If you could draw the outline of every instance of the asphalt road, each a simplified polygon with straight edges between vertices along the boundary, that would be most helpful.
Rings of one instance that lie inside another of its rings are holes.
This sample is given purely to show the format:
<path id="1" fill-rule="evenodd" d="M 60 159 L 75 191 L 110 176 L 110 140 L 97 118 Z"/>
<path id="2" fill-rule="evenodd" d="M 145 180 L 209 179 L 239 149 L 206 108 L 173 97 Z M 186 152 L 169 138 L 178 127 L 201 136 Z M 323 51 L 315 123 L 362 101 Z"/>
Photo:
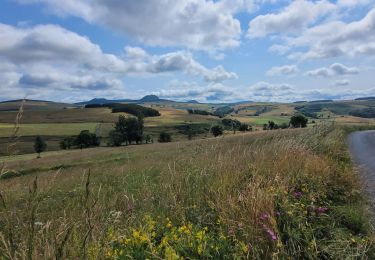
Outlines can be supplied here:
<path id="1" fill-rule="evenodd" d="M 366 190 L 372 203 L 373 210 L 375 210 L 375 131 L 358 131 L 360 132 L 355 132 L 349 135 L 348 140 L 349 149 L 351 153 L 352 158 L 355 164 L 356 164 L 360 171 L 365 190 Z"/>

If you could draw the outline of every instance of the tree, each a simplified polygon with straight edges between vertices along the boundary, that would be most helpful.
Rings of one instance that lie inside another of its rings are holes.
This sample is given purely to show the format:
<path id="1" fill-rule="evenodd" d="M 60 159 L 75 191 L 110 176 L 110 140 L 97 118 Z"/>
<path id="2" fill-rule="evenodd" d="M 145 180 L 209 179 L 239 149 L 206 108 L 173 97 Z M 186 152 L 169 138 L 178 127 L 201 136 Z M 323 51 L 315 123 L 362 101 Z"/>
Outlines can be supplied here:
<path id="1" fill-rule="evenodd" d="M 301 114 L 297 114 L 297 115 L 292 116 L 290 121 L 290 125 L 294 128 L 303 128 L 307 127 L 308 120 L 305 116 Z"/>
<path id="2" fill-rule="evenodd" d="M 153 143 L 153 139 L 152 135 L 147 135 L 146 134 L 145 139 L 146 144 L 151 143 Z"/>
<path id="3" fill-rule="evenodd" d="M 121 115 L 116 123 L 115 128 L 116 131 L 121 134 L 122 138 L 122 142 L 125 142 L 131 144 L 132 141 L 135 141 L 137 144 L 143 141 L 143 133 L 144 125 L 143 118 L 141 117 L 136 118 L 132 117 L 126 117 L 122 115 Z"/>
<path id="4" fill-rule="evenodd" d="M 215 127 L 214 125 L 211 129 L 211 133 L 215 136 L 213 137 L 216 137 L 223 134 L 223 128 L 221 126 L 217 125 Z"/>
<path id="5" fill-rule="evenodd" d="M 60 142 L 60 148 L 66 150 L 66 149 L 70 149 L 73 146 L 74 142 L 74 138 L 70 137 L 66 138 L 65 138 L 61 141 Z"/>
<path id="6" fill-rule="evenodd" d="M 164 143 L 169 142 L 173 141 L 172 140 L 171 134 L 165 132 L 161 132 L 159 135 L 158 143 L 159 142 Z"/>
<path id="7" fill-rule="evenodd" d="M 100 145 L 100 141 L 98 137 L 94 133 L 90 133 L 89 130 L 84 130 L 80 132 L 75 141 L 75 144 L 81 149 L 94 146 L 98 146 Z"/>
<path id="8" fill-rule="evenodd" d="M 47 146 L 47 145 L 41 136 L 37 136 L 34 143 L 34 151 L 39 154 L 38 155 L 37 158 L 38 158 L 42 157 L 39 155 L 46 150 Z"/>
<path id="9" fill-rule="evenodd" d="M 113 146 L 119 146 L 121 145 L 123 141 L 123 137 L 121 133 L 118 131 L 114 129 L 110 131 L 108 137 L 108 145 Z"/>
<path id="10" fill-rule="evenodd" d="M 247 124 L 241 124 L 239 128 L 239 131 L 245 132 L 246 131 L 252 131 L 252 127 Z"/>
<path id="11" fill-rule="evenodd" d="M 271 130 L 275 129 L 275 125 L 276 125 L 274 121 L 269 121 L 268 124 L 268 129 Z"/>

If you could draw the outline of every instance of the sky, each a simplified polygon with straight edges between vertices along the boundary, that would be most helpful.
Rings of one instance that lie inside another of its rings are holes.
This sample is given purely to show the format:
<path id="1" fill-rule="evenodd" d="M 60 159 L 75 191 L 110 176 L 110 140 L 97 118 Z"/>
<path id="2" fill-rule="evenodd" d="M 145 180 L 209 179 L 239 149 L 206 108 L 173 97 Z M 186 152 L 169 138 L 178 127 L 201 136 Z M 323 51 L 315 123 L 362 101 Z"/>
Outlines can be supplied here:
<path id="1" fill-rule="evenodd" d="M 286 102 L 327 99 L 350 99 L 366 96 L 375 96 L 375 0 L 322 0 L 316 1 L 298 0 L 79 0 L 0 0 L 0 100 L 27 98 L 67 102 L 76 102 L 96 98 L 119 99 L 136 99 L 149 94 L 180 101 L 195 100 L 202 102 L 267 101 Z"/>

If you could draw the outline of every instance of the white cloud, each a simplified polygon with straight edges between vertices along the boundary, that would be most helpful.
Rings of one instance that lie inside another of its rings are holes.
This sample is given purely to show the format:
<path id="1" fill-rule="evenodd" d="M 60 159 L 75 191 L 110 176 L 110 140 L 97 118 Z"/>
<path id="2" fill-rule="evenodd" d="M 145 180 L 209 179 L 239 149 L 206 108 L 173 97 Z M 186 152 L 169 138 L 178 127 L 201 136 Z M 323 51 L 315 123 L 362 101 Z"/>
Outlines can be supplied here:
<path id="1" fill-rule="evenodd" d="M 340 80 L 336 80 L 334 83 L 335 86 L 348 86 L 350 83 L 351 82 L 347 79 L 344 79 Z"/>
<path id="2" fill-rule="evenodd" d="M 317 21 L 317 19 L 336 9 L 335 5 L 325 0 L 317 1 L 315 2 L 303 0 L 292 1 L 291 4 L 278 13 L 272 13 L 258 16 L 249 22 L 249 28 L 247 36 L 250 38 L 264 37 L 270 34 L 279 33 L 283 34 L 296 33 Z"/>
<path id="3" fill-rule="evenodd" d="M 136 75 L 180 72 L 199 77 L 209 82 L 218 82 L 238 77 L 235 73 L 226 71 L 221 65 L 211 69 L 207 68 L 195 60 L 191 53 L 182 51 L 169 53 L 162 55 L 151 55 L 139 47 L 125 47 L 123 57 L 103 52 L 99 46 L 93 43 L 87 38 L 56 25 L 39 25 L 32 27 L 24 27 L 20 28 L 0 23 L 0 63 L 2 70 L 2 84 L 14 89 L 20 87 L 30 92 L 31 88 L 38 89 L 57 89 L 66 91 L 79 89 L 94 90 L 115 90 L 123 96 L 124 90 L 122 79 L 125 75 Z"/>
<path id="4" fill-rule="evenodd" d="M 370 11 L 367 14 L 363 19 L 347 23 L 340 21 L 333 21 L 321 24 L 308 29 L 298 37 L 288 39 L 286 44 L 289 48 L 300 49 L 300 51 L 296 51 L 289 57 L 297 59 L 312 59 L 329 58 L 343 56 L 353 57 L 363 55 L 375 55 L 375 8 Z"/>
<path id="5" fill-rule="evenodd" d="M 289 76 L 297 74 L 299 71 L 298 67 L 295 65 L 283 65 L 285 66 L 273 67 L 269 70 L 266 73 L 267 76 Z"/>
<path id="6" fill-rule="evenodd" d="M 113 0 L 109 1 L 97 0 L 67 0 L 63 1 L 47 0 L 17 0 L 22 3 L 45 3 L 51 11 L 58 15 L 70 15 L 79 17 L 90 23 L 102 25 L 112 29 L 117 32 L 134 37 L 146 44 L 162 46 L 182 46 L 194 49 L 204 50 L 223 49 L 237 47 L 240 43 L 240 37 L 241 31 L 240 22 L 233 15 L 246 7 L 251 8 L 251 1 L 247 0 L 230 0 L 213 1 L 191 0 L 165 0 L 159 1 L 137 0 Z"/>
<path id="7" fill-rule="evenodd" d="M 350 75 L 354 75 L 359 73 L 359 69 L 355 67 L 348 67 L 342 64 L 338 63 L 334 63 L 329 67 L 324 67 L 313 70 L 307 71 L 306 74 L 307 76 L 318 77 L 328 77 L 337 76 Z"/>
<path id="8" fill-rule="evenodd" d="M 337 3 L 338 6 L 345 7 L 355 7 L 363 5 L 367 5 L 371 3 L 373 1 L 371 0 L 338 0 Z"/>

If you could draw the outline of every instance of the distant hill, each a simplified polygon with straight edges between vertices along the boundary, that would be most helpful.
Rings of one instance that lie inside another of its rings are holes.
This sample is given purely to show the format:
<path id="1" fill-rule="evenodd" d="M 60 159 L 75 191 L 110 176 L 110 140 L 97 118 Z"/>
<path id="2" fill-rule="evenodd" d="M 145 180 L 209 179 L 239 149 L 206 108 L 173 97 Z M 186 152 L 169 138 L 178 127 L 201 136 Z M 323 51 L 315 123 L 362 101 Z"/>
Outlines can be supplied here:
<path id="1" fill-rule="evenodd" d="M 122 103 L 146 103 L 150 102 L 154 103 L 165 102 L 175 102 L 175 101 L 164 99 L 160 99 L 158 96 L 154 95 L 147 95 L 142 98 L 138 100 L 126 99 L 122 99 L 110 100 L 103 98 L 95 98 L 91 100 L 87 101 L 79 102 L 74 104 L 80 105 L 97 104 Z"/>
<path id="2" fill-rule="evenodd" d="M 357 101 L 362 101 L 375 100 L 375 97 L 363 97 L 355 99 Z"/>
<path id="3" fill-rule="evenodd" d="M 195 100 L 188 100 L 190 101 L 186 101 L 186 103 L 196 104 L 200 104 L 201 103 Z"/>

